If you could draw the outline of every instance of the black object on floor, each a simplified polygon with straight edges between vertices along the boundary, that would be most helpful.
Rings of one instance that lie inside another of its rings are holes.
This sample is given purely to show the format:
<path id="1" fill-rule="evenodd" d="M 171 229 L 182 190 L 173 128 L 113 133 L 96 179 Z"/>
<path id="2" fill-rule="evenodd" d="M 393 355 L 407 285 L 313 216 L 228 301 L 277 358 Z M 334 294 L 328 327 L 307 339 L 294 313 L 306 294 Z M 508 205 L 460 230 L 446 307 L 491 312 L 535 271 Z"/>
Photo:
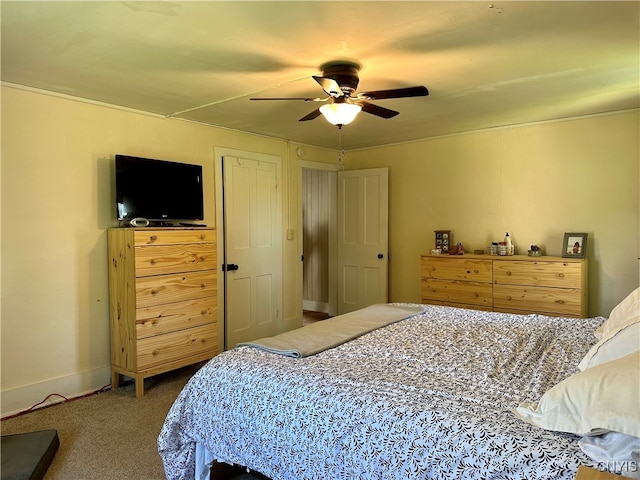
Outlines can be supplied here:
<path id="1" fill-rule="evenodd" d="M 56 430 L 46 430 L 36 432 L 1 436 L 1 461 L 0 480 L 42 480 L 59 447 L 59 438 Z"/>

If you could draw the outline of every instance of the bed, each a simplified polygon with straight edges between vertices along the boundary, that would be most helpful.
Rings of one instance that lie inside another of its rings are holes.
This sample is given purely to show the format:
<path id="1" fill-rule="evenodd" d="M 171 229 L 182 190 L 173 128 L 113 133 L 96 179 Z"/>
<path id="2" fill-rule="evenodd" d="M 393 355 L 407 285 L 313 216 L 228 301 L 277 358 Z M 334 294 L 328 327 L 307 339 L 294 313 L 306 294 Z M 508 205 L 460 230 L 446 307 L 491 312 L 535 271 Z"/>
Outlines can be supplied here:
<path id="1" fill-rule="evenodd" d="M 172 406 L 157 441 L 168 480 L 207 478 L 208 465 L 213 461 L 246 467 L 273 480 L 340 479 L 574 479 L 580 464 L 610 471 L 622 470 L 618 462 L 608 464 L 579 443 L 586 438 L 563 425 L 555 429 L 558 402 L 544 401 L 551 391 L 583 374 L 578 367 L 590 355 L 589 375 L 596 370 L 602 344 L 629 326 L 613 327 L 602 317 L 582 319 L 486 312 L 433 305 L 393 304 L 381 306 L 411 312 L 374 328 L 368 325 L 360 332 L 348 332 L 348 338 L 305 352 L 286 344 L 269 342 L 238 346 L 213 358 L 192 377 Z M 619 408 L 626 410 L 611 426 L 597 417 L 594 424 L 571 426 L 595 434 L 620 433 L 625 440 L 638 438 L 637 381 L 634 395 L 632 386 L 626 404 Z M 332 319 L 326 336 L 330 337 L 340 321 L 350 325 L 367 316 L 368 309 Z M 632 353 L 634 347 L 623 348 L 616 343 L 617 355 Z M 631 377 L 638 377 L 637 365 L 631 359 Z M 551 415 L 539 411 L 540 405 L 550 409 Z M 575 400 L 570 390 L 560 395 Z M 310 327 L 302 327 L 290 340 Z M 579 403 L 569 408 L 584 409 Z M 632 454 L 640 452 L 634 443 Z M 620 381 L 629 383 L 629 375 Z"/>

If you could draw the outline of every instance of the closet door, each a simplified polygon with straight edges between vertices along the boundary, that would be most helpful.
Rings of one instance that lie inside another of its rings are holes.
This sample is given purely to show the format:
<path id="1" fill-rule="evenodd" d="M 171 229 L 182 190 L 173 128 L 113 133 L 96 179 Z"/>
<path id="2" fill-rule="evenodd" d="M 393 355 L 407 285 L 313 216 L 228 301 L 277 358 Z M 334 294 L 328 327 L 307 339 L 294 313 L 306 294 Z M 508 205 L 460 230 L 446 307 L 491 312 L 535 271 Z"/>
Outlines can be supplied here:
<path id="1" fill-rule="evenodd" d="M 224 264 L 225 290 L 225 348 L 233 348 L 237 343 L 277 334 L 282 320 L 282 245 L 281 194 L 278 183 L 280 163 L 259 154 L 248 154 L 239 156 L 227 155 L 223 156 L 225 256 Z"/>

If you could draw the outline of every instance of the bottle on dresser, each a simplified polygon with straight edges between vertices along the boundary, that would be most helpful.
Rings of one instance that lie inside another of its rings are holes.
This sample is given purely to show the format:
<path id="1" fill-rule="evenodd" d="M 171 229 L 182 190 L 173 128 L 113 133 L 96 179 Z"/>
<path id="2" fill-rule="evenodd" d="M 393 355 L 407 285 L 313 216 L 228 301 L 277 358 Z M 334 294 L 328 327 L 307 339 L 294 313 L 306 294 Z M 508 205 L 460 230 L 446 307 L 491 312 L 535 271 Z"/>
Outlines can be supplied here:
<path id="1" fill-rule="evenodd" d="M 514 253 L 514 247 L 511 238 L 508 231 L 506 234 L 504 240 L 506 247 L 506 255 L 513 255 Z"/>

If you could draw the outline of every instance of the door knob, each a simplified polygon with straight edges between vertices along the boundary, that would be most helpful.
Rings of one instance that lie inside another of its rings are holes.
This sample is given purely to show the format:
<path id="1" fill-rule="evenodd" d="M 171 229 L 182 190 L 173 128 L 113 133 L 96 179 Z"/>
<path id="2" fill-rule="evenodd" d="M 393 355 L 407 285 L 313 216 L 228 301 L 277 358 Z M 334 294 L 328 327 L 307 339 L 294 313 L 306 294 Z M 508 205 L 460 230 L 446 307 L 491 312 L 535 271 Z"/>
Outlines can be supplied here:
<path id="1" fill-rule="evenodd" d="M 229 263 L 231 264 L 223 264 L 222 266 L 222 270 L 225 271 L 235 271 L 239 269 L 239 266 L 236 264 Z"/>
<path id="2" fill-rule="evenodd" d="M 383 259 L 384 257 L 385 256 L 381 253 L 380 252 L 377 256 L 378 259 Z"/>

